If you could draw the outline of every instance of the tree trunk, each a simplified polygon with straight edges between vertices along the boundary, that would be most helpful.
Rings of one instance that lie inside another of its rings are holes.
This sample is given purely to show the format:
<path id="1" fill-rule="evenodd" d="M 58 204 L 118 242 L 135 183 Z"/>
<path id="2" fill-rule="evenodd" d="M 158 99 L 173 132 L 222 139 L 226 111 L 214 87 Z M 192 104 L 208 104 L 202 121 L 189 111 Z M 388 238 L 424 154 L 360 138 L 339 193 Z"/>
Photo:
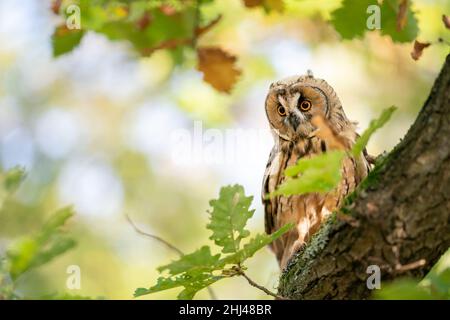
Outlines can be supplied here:
<path id="1" fill-rule="evenodd" d="M 385 159 L 378 164 L 368 177 L 348 199 L 341 212 L 327 222 L 306 246 L 293 257 L 280 279 L 279 294 L 292 299 L 368 299 L 372 292 L 366 285 L 367 278 L 371 275 L 366 272 L 369 265 L 376 265 L 380 267 L 382 281 L 388 281 L 401 276 L 423 277 L 450 245 L 450 55 L 449 55 L 418 117 L 404 138 Z"/>

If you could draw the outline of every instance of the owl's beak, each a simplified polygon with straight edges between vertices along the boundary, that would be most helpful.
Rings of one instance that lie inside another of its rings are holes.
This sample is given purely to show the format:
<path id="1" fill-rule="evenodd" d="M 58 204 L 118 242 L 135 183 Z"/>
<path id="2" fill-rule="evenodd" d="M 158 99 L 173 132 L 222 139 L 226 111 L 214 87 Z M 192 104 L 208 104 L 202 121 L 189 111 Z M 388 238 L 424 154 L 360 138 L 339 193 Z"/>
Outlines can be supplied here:
<path id="1" fill-rule="evenodd" d="M 291 115 L 288 115 L 286 119 L 287 119 L 288 124 L 289 124 L 295 132 L 297 128 L 300 123 L 300 121 L 298 117 L 294 114 L 289 114 Z"/>

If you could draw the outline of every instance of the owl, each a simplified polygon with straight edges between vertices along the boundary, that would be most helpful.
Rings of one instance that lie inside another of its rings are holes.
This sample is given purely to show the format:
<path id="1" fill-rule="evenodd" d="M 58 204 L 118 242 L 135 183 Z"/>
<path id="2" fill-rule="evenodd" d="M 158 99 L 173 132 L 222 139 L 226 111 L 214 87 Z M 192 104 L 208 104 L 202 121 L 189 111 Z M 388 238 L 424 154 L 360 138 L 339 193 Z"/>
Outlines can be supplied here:
<path id="1" fill-rule="evenodd" d="M 352 192 L 355 188 L 367 175 L 370 169 L 369 159 L 365 150 L 356 157 L 347 156 L 343 161 L 341 170 L 342 178 L 337 187 L 332 191 L 325 194 L 319 193 L 310 193 L 301 195 L 279 196 L 268 199 L 266 195 L 274 191 L 285 179 L 283 172 L 288 166 L 295 165 L 300 158 L 309 157 L 335 149 L 350 150 L 358 136 L 355 129 L 356 125 L 346 117 L 340 101 L 332 87 L 324 80 L 315 78 L 309 70 L 307 75 L 290 77 L 271 84 L 265 103 L 265 109 L 267 117 L 275 142 L 274 146 L 270 154 L 263 180 L 262 196 L 265 213 L 265 227 L 266 233 L 270 234 L 287 223 L 293 223 L 295 227 L 271 244 L 271 248 L 275 254 L 281 268 L 285 268 L 293 254 L 297 252 L 319 228 L 326 218 L 340 206 L 345 196 Z M 323 130 L 328 130 L 329 134 L 324 134 Z M 317 128 L 320 122 L 322 128 Z"/>

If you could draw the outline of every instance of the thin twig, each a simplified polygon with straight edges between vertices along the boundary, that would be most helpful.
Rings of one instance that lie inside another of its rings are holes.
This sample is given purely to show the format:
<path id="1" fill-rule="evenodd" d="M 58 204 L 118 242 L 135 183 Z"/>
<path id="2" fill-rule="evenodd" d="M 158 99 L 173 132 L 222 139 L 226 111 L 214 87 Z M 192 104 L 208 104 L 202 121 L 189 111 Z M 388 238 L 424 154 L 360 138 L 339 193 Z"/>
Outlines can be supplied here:
<path id="1" fill-rule="evenodd" d="M 248 282 L 251 286 L 255 287 L 264 292 L 268 295 L 272 296 L 279 300 L 290 300 L 286 298 L 276 294 L 265 287 L 258 284 L 250 278 L 248 276 L 239 266 L 238 270 L 238 274 L 244 277 Z"/>
<path id="2" fill-rule="evenodd" d="M 137 226 L 127 214 L 125 214 L 126 219 L 137 233 L 150 238 L 159 242 L 163 244 L 169 249 L 175 252 L 180 256 L 183 256 L 184 254 L 182 251 L 167 241 L 158 236 L 148 233 L 144 231 L 138 227 Z M 217 300 L 217 297 L 215 293 L 212 288 L 208 287 L 207 288 L 208 292 L 212 300 Z"/>
<path id="3" fill-rule="evenodd" d="M 403 272 L 409 271 L 423 266 L 426 264 L 426 260 L 425 259 L 421 259 L 419 260 L 405 265 L 397 264 L 395 267 L 395 271 L 400 273 Z"/>
<path id="4" fill-rule="evenodd" d="M 165 240 L 160 237 L 146 232 L 138 228 L 128 215 L 127 214 L 125 215 L 127 220 L 131 225 L 136 232 L 144 236 L 146 236 L 158 241 L 181 256 L 183 255 L 183 252 L 179 249 Z"/>

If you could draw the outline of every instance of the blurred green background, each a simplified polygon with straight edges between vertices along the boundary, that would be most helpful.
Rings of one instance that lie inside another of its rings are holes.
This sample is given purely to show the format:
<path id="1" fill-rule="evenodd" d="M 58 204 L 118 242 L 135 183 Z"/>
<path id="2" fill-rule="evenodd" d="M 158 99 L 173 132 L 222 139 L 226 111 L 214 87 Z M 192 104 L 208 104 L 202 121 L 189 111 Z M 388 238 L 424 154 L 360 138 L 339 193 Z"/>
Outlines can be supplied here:
<path id="1" fill-rule="evenodd" d="M 181 65 L 168 50 L 160 50 L 148 57 L 139 57 L 125 41 L 112 42 L 99 33 L 87 33 L 78 47 L 66 55 L 53 58 L 51 38 L 56 25 L 60 22 L 50 9 L 51 1 L 33 0 L 22 1 L 0 0 L 0 168 L 5 171 L 19 164 L 27 170 L 27 177 L 14 196 L 6 201 L 0 213 L 0 255 L 16 239 L 37 231 L 50 213 L 71 203 L 77 213 L 67 227 L 78 243 L 76 247 L 50 263 L 21 277 L 17 289 L 21 295 L 32 298 L 65 293 L 112 299 L 130 299 L 135 288 L 154 284 L 158 275 L 156 267 L 178 257 L 163 245 L 136 233 L 124 217 L 128 214 L 141 229 L 159 235 L 187 253 L 206 243 L 209 233 L 205 228 L 209 199 L 217 197 L 220 185 L 242 183 L 247 193 L 255 196 L 253 207 L 257 210 L 250 226 L 253 232 L 263 231 L 263 210 L 259 199 L 262 178 L 272 142 L 264 110 L 264 100 L 269 84 L 280 78 L 312 70 L 315 76 L 327 80 L 336 90 L 350 119 L 358 121 L 360 133 L 381 110 L 391 105 L 399 107 L 392 120 L 369 142 L 369 153 L 376 155 L 395 146 L 411 125 L 424 102 L 449 50 L 447 45 L 434 44 L 425 50 L 420 60 L 414 61 L 410 56 L 412 43 L 394 43 L 390 37 L 372 31 L 360 39 L 343 40 L 328 22 L 331 12 L 340 6 L 342 1 L 286 0 L 284 12 L 266 12 L 260 8 L 246 8 L 240 0 L 214 1 L 202 7 L 202 15 L 212 18 L 222 13 L 221 22 L 199 40 L 200 44 L 217 45 L 238 56 L 237 65 L 243 72 L 231 94 L 220 93 L 202 80 L 202 74 L 194 68 L 196 55 L 187 53 Z M 412 2 L 419 26 L 419 40 L 436 42 L 439 37 L 450 38 L 441 21 L 441 15 L 450 13 L 450 3 L 445 0 L 416 0 Z M 279 271 L 274 257 L 267 249 L 256 255 L 248 264 L 248 274 L 257 282 L 271 289 L 276 288 Z M 235 278 L 212 285 L 219 299 L 265 299 L 271 298 L 247 284 L 245 279 Z M 186 133 L 193 145 L 200 125 L 204 135 L 198 151 L 179 152 L 180 144 L 174 141 L 174 135 Z M 231 132 L 243 131 L 233 148 L 236 154 L 225 160 L 220 155 L 224 145 L 216 137 Z M 72 264 L 81 268 L 81 290 L 66 289 L 67 269 Z M 175 298 L 177 291 L 169 291 L 145 297 L 154 299 Z M 199 293 L 198 298 L 210 298 L 205 290 Z"/>

